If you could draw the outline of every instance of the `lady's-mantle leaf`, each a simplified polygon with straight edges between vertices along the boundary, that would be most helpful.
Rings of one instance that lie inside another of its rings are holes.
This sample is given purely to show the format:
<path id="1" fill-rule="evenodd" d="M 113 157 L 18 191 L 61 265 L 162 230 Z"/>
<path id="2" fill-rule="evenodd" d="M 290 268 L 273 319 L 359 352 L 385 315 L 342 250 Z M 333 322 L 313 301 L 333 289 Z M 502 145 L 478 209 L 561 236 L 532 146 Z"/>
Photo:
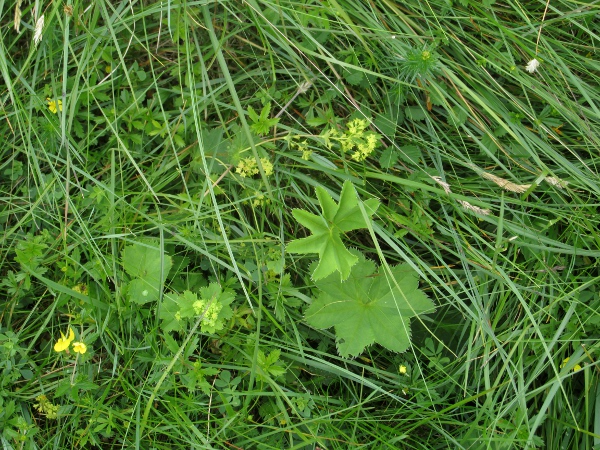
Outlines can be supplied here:
<path id="1" fill-rule="evenodd" d="M 148 243 L 136 243 L 125 247 L 122 253 L 122 258 L 123 268 L 132 279 L 128 285 L 128 295 L 131 301 L 140 304 L 158 300 L 160 287 L 165 281 L 172 265 L 172 258 L 161 252 L 156 243 L 152 242 Z"/>
<path id="2" fill-rule="evenodd" d="M 287 252 L 304 254 L 309 253 L 318 253 L 320 260 L 312 275 L 313 280 L 322 279 L 336 271 L 340 272 L 342 281 L 349 277 L 352 266 L 358 261 L 358 257 L 347 250 L 342 241 L 340 235 L 349 231 L 367 227 L 364 217 L 359 207 L 357 194 L 351 182 L 346 181 L 343 186 L 338 205 L 322 187 L 317 187 L 316 192 L 322 211 L 321 217 L 303 210 L 293 209 L 294 218 L 301 224 L 313 232 L 311 236 L 290 242 L 287 247 Z M 374 214 L 379 205 L 379 201 L 375 199 L 369 199 L 363 203 L 366 212 L 369 217 Z"/>
<path id="3" fill-rule="evenodd" d="M 359 262 L 352 268 L 349 280 L 342 282 L 333 275 L 315 283 L 322 292 L 306 311 L 306 320 L 309 325 L 321 329 L 335 327 L 339 354 L 343 356 L 358 356 L 369 344 L 378 343 L 392 351 L 404 352 L 410 345 L 410 318 L 420 314 L 433 312 L 435 306 L 418 287 L 418 275 L 407 265 L 400 265 L 391 268 L 392 280 L 384 270 L 375 271 L 375 264 L 358 254 Z"/>

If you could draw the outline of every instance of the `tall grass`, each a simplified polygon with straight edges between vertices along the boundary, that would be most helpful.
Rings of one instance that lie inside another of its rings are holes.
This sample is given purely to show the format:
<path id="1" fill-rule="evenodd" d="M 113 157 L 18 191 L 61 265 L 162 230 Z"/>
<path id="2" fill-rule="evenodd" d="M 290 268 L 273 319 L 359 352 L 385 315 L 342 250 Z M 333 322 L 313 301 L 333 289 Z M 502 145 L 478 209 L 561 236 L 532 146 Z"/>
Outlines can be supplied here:
<path id="1" fill-rule="evenodd" d="M 0 2 L 2 43 L 0 47 L 0 100 L 4 141 L 0 163 L 0 280 L 0 440 L 5 448 L 450 448 L 596 448 L 599 443 L 597 340 L 600 330 L 598 282 L 599 129 L 597 5 L 573 2 L 327 1 L 75 2 L 70 3 Z M 337 202 L 345 180 L 352 181 L 361 199 L 378 198 L 382 204 L 370 228 L 350 233 L 343 240 L 383 266 L 407 263 L 420 275 L 421 288 L 436 303 L 436 312 L 412 320 L 411 347 L 401 355 L 374 344 L 355 360 L 338 356 L 334 330 L 314 330 L 304 322 L 304 311 L 317 294 L 309 267 L 314 258 L 285 253 L 285 243 L 308 235 L 291 215 L 294 208 L 319 213 L 314 188 L 323 186 Z M 162 318 L 172 292 L 196 291 L 213 281 L 234 291 L 233 316 L 219 333 L 200 332 L 201 319 L 181 332 L 165 332 Z M 160 250 L 160 292 L 157 301 L 143 305 L 133 302 L 123 249 L 137 245 Z M 377 151 L 359 163 L 326 142 L 326 130 L 342 130 L 354 118 L 366 119 L 381 139 Z M 53 343 L 71 326 L 89 349 L 84 355 L 55 353 Z M 259 111 L 268 103 L 279 122 L 259 137 L 247 109 Z M 243 177 L 238 164 L 244 157 L 256 161 L 257 174 Z M 34 45 L 34 27 L 43 13 L 42 41 Z M 524 69 L 534 57 L 541 64 L 534 74 Z M 16 9 L 22 14 L 17 32 L 13 23 Z M 262 158 L 274 164 L 270 175 Z"/>

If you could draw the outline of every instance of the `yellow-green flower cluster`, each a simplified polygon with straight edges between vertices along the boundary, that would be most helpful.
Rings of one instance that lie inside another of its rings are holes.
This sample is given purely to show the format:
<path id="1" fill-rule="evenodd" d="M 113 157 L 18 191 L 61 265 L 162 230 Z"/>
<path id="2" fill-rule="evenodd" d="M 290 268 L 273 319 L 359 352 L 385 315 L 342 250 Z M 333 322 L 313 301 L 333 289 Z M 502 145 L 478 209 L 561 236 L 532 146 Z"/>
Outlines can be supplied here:
<path id="1" fill-rule="evenodd" d="M 240 174 L 241 177 L 250 177 L 259 173 L 258 165 L 256 159 L 251 157 L 241 159 L 236 168 L 236 173 Z M 266 176 L 269 176 L 273 174 L 273 165 L 267 158 L 261 157 L 260 160 L 261 164 Z"/>
<path id="2" fill-rule="evenodd" d="M 204 314 L 202 321 L 202 325 L 212 328 L 216 326 L 217 324 L 219 314 L 223 306 L 222 304 L 216 301 L 211 302 L 207 309 L 208 300 L 196 300 L 193 304 L 194 311 L 198 314 Z"/>
<path id="3" fill-rule="evenodd" d="M 262 192 L 255 191 L 253 200 L 252 201 L 252 207 L 258 207 L 263 206 L 266 204 L 270 203 L 270 200 L 267 198 L 265 196 Z"/>
<path id="4" fill-rule="evenodd" d="M 302 159 L 305 160 L 309 160 L 312 154 L 312 149 L 311 151 L 308 147 L 308 143 L 305 139 L 298 142 L 293 142 L 290 138 L 289 143 L 290 141 L 290 147 L 293 148 L 295 147 L 298 151 L 302 153 Z"/>
<path id="5" fill-rule="evenodd" d="M 369 133 L 365 135 L 364 142 L 357 144 L 357 150 L 352 154 L 351 158 L 357 161 L 363 161 L 373 152 L 377 145 L 378 141 L 378 136 L 374 133 Z"/>
<path id="6" fill-rule="evenodd" d="M 58 415 L 58 405 L 55 405 L 50 402 L 45 395 L 42 394 L 36 397 L 36 399 L 39 403 L 35 404 L 34 407 L 37 411 L 45 415 L 49 419 L 56 419 Z"/>
<path id="7" fill-rule="evenodd" d="M 341 148 L 344 153 L 354 150 L 351 156 L 352 159 L 359 162 L 364 160 L 371 155 L 377 146 L 380 138 L 378 134 L 367 130 L 369 123 L 366 119 L 355 119 L 347 123 L 346 130 L 342 133 L 332 130 L 323 136 L 326 140 L 326 144 L 332 141 L 336 141 L 340 144 Z"/>
<path id="8" fill-rule="evenodd" d="M 72 287 L 72 290 L 76 292 L 80 293 L 84 295 L 88 295 L 88 286 L 85 284 L 83 282 Z"/>

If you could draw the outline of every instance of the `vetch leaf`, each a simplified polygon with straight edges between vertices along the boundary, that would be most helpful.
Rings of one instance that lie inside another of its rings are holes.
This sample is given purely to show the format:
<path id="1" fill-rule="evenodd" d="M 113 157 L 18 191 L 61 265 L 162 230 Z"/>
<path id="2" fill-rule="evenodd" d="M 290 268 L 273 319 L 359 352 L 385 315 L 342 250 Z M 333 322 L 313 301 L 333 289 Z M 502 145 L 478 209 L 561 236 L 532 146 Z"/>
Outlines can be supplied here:
<path id="1" fill-rule="evenodd" d="M 305 319 L 308 324 L 319 329 L 335 327 L 339 354 L 344 357 L 357 356 L 369 345 L 377 343 L 392 351 L 403 352 L 410 346 L 410 318 L 420 314 L 433 312 L 435 306 L 418 287 L 418 277 L 415 271 L 405 264 L 391 268 L 392 279 L 387 272 L 381 269 L 377 271 L 374 263 L 365 259 L 362 254 L 355 252 L 358 262 L 352 269 L 348 280 L 341 282 L 333 275 L 315 283 L 322 292 L 307 310 Z"/>
<path id="2" fill-rule="evenodd" d="M 292 241 L 287 246 L 287 252 L 301 254 L 318 253 L 320 260 L 312 275 L 313 280 L 323 279 L 337 270 L 340 274 L 342 281 L 349 277 L 352 266 L 358 261 L 358 257 L 347 250 L 341 239 L 340 234 L 357 229 L 366 228 L 367 224 L 358 204 L 358 198 L 352 183 L 346 181 L 343 186 L 338 205 L 323 187 L 316 187 L 316 194 L 322 209 L 322 215 L 318 216 L 303 210 L 293 209 L 294 218 L 302 225 L 309 229 L 313 234 L 308 237 Z M 379 201 L 375 199 L 370 199 L 362 203 L 369 218 L 379 207 Z"/>

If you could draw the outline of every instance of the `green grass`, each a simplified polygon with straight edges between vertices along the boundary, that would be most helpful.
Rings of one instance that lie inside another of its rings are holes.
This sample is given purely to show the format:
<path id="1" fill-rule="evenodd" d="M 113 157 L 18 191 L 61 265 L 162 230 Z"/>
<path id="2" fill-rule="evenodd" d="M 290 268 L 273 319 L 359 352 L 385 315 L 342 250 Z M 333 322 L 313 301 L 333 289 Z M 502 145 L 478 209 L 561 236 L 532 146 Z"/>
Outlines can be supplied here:
<path id="1" fill-rule="evenodd" d="M 0 437 L 2 448 L 281 449 L 514 448 L 593 449 L 600 445 L 598 369 L 600 236 L 598 232 L 600 123 L 598 6 L 578 2 L 364 1 L 340 0 L 180 2 L 79 2 L 67 3 L 0 3 L 0 131 L 3 137 L 0 161 Z M 382 203 L 371 221 L 341 237 L 345 245 L 365 253 L 389 277 L 391 266 L 408 263 L 420 278 L 420 288 L 435 304 L 437 310 L 412 318 L 410 348 L 400 355 L 374 343 L 357 358 L 339 357 L 334 329 L 316 330 L 303 317 L 320 290 L 310 275 L 318 256 L 286 253 L 286 243 L 311 234 L 294 219 L 293 209 L 321 213 L 314 189 L 322 186 L 336 202 L 347 179 L 361 200 L 378 199 Z M 379 134 L 377 147 L 363 162 L 341 148 L 352 119 L 368 119 L 368 131 Z M 183 309 L 185 290 L 197 295 L 212 287 L 220 289 L 210 302 L 233 296 L 211 329 L 207 310 Z M 71 327 L 87 353 L 54 352 L 53 345 Z M 42 42 L 33 43 L 36 20 L 44 13 Z M 535 74 L 524 69 L 533 57 L 542 63 Z M 258 115 L 269 102 L 272 108 L 260 119 L 248 113 L 250 106 Z M 12 24 L 17 7 L 22 13 L 19 31 Z M 254 164 L 254 173 L 242 171 L 239 163 Z M 141 255 L 125 262 L 126 251 Z"/>

